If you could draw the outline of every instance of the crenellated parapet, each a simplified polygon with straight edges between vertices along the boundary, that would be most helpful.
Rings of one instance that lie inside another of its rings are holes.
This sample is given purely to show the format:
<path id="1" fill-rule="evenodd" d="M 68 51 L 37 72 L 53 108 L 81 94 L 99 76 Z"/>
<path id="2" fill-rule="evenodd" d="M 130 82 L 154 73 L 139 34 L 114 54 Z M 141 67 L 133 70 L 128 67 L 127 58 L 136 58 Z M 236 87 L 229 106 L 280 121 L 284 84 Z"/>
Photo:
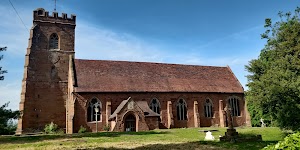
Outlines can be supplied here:
<path id="1" fill-rule="evenodd" d="M 39 8 L 33 11 L 33 22 L 39 22 L 52 23 L 56 23 L 72 25 L 76 25 L 76 15 L 72 14 L 71 13 L 71 17 L 69 19 L 66 13 L 62 13 L 61 17 L 60 15 L 59 17 L 58 12 L 52 12 L 52 15 L 49 15 L 49 12 L 42 8 Z"/>

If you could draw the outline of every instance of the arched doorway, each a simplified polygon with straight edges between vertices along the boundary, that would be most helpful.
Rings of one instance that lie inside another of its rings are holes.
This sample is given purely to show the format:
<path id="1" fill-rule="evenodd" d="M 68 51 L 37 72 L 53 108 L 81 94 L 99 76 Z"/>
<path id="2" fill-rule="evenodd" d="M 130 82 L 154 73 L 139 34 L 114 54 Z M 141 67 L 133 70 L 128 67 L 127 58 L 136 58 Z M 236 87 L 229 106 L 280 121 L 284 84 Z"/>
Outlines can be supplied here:
<path id="1" fill-rule="evenodd" d="M 136 132 L 136 117 L 132 114 L 128 114 L 130 115 L 126 116 L 125 121 L 125 131 L 128 132 Z"/>

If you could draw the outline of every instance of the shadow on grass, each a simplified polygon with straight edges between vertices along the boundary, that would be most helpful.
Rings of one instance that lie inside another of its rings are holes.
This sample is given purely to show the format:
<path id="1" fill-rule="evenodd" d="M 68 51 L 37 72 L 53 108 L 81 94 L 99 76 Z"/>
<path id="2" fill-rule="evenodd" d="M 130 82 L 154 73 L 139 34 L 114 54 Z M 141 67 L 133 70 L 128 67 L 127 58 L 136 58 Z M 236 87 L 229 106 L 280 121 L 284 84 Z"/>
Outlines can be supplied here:
<path id="1" fill-rule="evenodd" d="M 161 134 L 167 134 L 170 132 L 166 131 L 158 131 L 160 132 L 154 131 L 147 131 L 145 132 L 109 132 L 89 133 L 77 133 L 70 135 L 64 134 L 58 135 L 60 134 L 46 134 L 34 135 L 14 136 L 5 136 L 1 137 L 0 135 L 0 144 L 8 144 L 19 143 L 17 144 L 27 143 L 40 142 L 44 140 L 48 140 L 67 139 L 77 138 L 88 137 L 118 137 L 124 135 L 142 135 Z"/>
<path id="2" fill-rule="evenodd" d="M 246 150 L 255 150 L 260 149 L 270 144 L 273 144 L 278 142 L 276 141 L 270 141 L 250 142 L 239 142 L 235 143 L 225 142 L 203 141 L 199 141 L 197 142 L 178 143 L 174 144 L 151 144 L 134 148 L 129 148 L 127 149 L 140 150 L 167 150 L 171 149 L 178 150 L 193 150 L 197 149 L 213 150 L 217 150 L 222 149 L 220 150 L 227 149 Z M 93 150 L 100 150 L 104 149 L 109 150 L 122 150 L 127 148 L 116 148 L 112 147 L 108 148 L 106 147 L 95 147 L 97 148 L 93 148 Z"/>

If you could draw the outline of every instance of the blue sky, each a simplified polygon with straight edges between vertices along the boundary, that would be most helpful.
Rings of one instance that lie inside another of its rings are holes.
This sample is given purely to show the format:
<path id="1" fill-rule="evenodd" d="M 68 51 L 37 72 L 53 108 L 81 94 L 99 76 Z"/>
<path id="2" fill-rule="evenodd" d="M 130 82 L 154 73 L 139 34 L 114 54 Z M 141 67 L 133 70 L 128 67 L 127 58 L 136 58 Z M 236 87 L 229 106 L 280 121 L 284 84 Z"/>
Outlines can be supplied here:
<path id="1" fill-rule="evenodd" d="M 209 0 L 201 1 L 203 0 L 57 0 L 57 10 L 59 13 L 76 14 L 77 19 L 75 49 L 77 58 L 87 59 L 118 60 L 138 61 L 172 63 L 218 66 L 224 66 L 229 65 L 245 89 L 247 81 L 246 77 L 247 73 L 244 67 L 252 59 L 257 58 L 266 41 L 260 38 L 260 34 L 264 32 L 264 22 L 265 18 L 279 19 L 277 15 L 279 11 L 287 12 L 292 11 L 299 5 L 299 1 L 253 0 L 249 1 L 241 0 L 229 0 L 225 1 Z M 40 7 L 44 8 L 48 11 L 52 12 L 54 8 L 54 0 L 11 0 L 26 25 L 26 29 L 21 22 L 10 4 L 8 0 L 1 0 L 0 3 L 0 46 L 7 46 L 8 50 L 4 53 L 4 59 L 0 61 L 0 66 L 8 70 L 4 81 L 0 81 L 0 105 L 10 101 L 9 108 L 18 109 L 18 104 L 20 100 L 21 84 L 23 76 L 24 56 L 28 45 L 29 29 L 32 25 L 32 11 Z"/>

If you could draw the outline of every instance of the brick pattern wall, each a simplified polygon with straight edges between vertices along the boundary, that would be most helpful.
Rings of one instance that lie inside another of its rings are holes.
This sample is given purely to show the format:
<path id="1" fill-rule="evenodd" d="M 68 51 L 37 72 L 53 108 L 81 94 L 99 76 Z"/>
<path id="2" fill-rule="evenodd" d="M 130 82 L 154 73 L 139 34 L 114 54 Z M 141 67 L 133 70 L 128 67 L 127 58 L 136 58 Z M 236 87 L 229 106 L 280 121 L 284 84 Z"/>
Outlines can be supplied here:
<path id="1" fill-rule="evenodd" d="M 161 122 L 163 126 L 167 127 L 168 123 L 167 102 L 170 101 L 172 102 L 172 111 L 174 123 L 173 127 L 177 128 L 182 127 L 195 127 L 194 110 L 194 106 L 195 100 L 198 104 L 198 110 L 200 121 L 200 127 L 220 126 L 219 107 L 219 100 L 223 100 L 225 107 L 228 98 L 233 95 L 239 97 L 239 102 L 241 114 L 240 116 L 234 117 L 234 125 L 237 126 L 246 125 L 246 114 L 244 105 L 245 103 L 243 94 L 225 93 L 76 93 L 80 95 L 81 99 L 77 99 L 75 103 L 74 129 L 76 133 L 81 125 L 86 126 L 88 129 L 93 130 L 95 123 L 88 123 L 86 118 L 87 112 L 87 102 L 95 97 L 99 99 L 102 104 L 102 108 L 101 112 L 102 116 L 102 121 L 98 125 L 98 130 L 103 130 L 103 128 L 106 123 L 106 115 L 106 102 L 111 102 L 111 113 L 113 113 L 121 102 L 129 97 L 130 97 L 136 101 L 140 100 L 145 101 L 149 104 L 153 97 L 159 100 L 161 107 Z M 183 98 L 187 104 L 187 111 L 188 115 L 186 120 L 181 121 L 177 120 L 177 110 L 176 105 L 179 98 Z M 204 115 L 204 105 L 206 98 L 210 98 L 212 101 L 214 114 L 213 118 L 206 118 Z"/>
<path id="2" fill-rule="evenodd" d="M 22 82 L 22 89 L 20 107 L 19 109 L 22 113 L 21 117 L 18 122 L 17 134 L 20 134 L 28 132 L 34 132 L 43 129 L 45 125 L 53 121 L 54 123 L 58 124 L 60 128 L 66 128 L 66 113 L 65 102 L 67 98 L 68 82 L 69 56 L 74 54 L 75 21 L 69 18 L 56 17 L 50 16 L 45 16 L 45 10 L 40 9 L 33 12 L 34 21 L 33 21 L 34 25 L 30 32 L 30 36 L 27 51 L 25 57 L 24 74 Z M 59 37 L 59 49 L 51 50 L 49 48 L 49 36 L 55 32 Z"/>
<path id="3" fill-rule="evenodd" d="M 159 129 L 159 125 L 160 121 L 159 123 L 159 117 L 147 117 L 145 118 L 146 122 L 146 123 L 149 128 L 149 130 Z"/>

